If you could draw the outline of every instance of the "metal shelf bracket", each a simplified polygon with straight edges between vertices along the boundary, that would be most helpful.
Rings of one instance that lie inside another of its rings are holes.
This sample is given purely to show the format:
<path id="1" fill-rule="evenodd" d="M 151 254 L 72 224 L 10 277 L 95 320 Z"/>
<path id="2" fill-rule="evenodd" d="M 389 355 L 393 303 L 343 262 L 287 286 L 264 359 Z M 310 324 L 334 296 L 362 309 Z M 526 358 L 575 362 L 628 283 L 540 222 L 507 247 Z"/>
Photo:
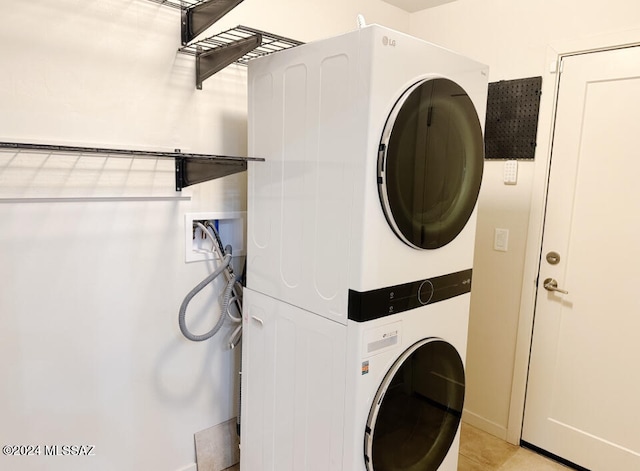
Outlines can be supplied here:
<path id="1" fill-rule="evenodd" d="M 175 161 L 176 191 L 180 191 L 185 187 L 219 178 L 241 172 L 247 170 L 247 161 L 222 161 L 218 160 L 186 157 L 176 157 Z"/>
<path id="2" fill-rule="evenodd" d="M 256 34 L 216 48 L 205 51 L 201 46 L 197 46 L 196 51 L 196 88 L 201 91 L 203 81 L 247 54 L 262 44 L 262 34 Z"/>
<path id="3" fill-rule="evenodd" d="M 182 7 L 181 29 L 182 45 L 186 45 L 211 26 L 244 0 L 208 0 L 196 4 L 192 6 Z"/>

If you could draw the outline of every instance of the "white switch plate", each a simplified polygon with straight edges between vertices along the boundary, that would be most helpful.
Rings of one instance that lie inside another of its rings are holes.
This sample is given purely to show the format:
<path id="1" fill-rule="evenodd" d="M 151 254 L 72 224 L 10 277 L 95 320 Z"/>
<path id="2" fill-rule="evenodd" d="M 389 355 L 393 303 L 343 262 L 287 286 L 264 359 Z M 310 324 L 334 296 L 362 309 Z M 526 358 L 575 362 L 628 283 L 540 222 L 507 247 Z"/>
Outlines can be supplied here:
<path id="1" fill-rule="evenodd" d="M 509 185 L 517 185 L 518 167 L 518 162 L 515 160 L 509 160 L 504 163 L 504 184 Z"/>
<path id="2" fill-rule="evenodd" d="M 246 229 L 246 212 L 236 211 L 238 212 L 207 212 L 185 213 L 185 261 L 189 262 L 211 260 L 217 258 L 212 249 L 212 244 L 209 239 L 193 238 L 193 221 L 217 221 L 218 232 L 221 240 L 224 246 L 228 245 L 232 245 L 232 253 L 233 257 L 246 255 L 245 239 Z"/>
<path id="3" fill-rule="evenodd" d="M 498 251 L 507 252 L 508 248 L 509 230 L 507 229 L 495 228 L 494 235 L 494 250 Z"/>

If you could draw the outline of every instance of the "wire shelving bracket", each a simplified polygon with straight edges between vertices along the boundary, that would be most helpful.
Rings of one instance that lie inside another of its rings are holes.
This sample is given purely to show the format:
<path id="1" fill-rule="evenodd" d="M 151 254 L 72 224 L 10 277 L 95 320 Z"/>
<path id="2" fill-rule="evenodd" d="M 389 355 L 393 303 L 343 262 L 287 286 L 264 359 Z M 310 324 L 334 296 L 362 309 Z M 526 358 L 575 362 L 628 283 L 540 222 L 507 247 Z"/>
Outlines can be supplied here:
<path id="1" fill-rule="evenodd" d="M 189 43 L 242 2 L 244 0 L 150 0 L 156 3 L 181 10 L 181 39 L 183 47 Z"/>
<path id="2" fill-rule="evenodd" d="M 221 18 L 244 0 L 210 0 L 201 2 L 194 6 L 182 9 L 182 19 L 181 23 L 182 39 L 182 46 L 186 45 L 192 41 Z"/>

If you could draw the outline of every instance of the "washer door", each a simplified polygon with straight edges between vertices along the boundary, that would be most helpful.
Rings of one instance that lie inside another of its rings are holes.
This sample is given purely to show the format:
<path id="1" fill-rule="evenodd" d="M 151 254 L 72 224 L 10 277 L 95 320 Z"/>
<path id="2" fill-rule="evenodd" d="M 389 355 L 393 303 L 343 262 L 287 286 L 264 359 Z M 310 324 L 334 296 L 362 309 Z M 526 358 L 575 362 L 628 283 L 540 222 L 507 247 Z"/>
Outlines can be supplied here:
<path id="1" fill-rule="evenodd" d="M 378 183 L 381 202 L 388 222 L 398 237 L 410 246 L 419 249 L 436 249 L 449 243 L 462 231 L 474 209 L 480 188 L 483 168 L 484 146 L 481 126 L 474 105 L 465 91 L 453 81 L 442 78 L 420 81 L 408 89 L 398 101 L 387 120 L 380 144 L 378 163 Z"/>
<path id="2" fill-rule="evenodd" d="M 452 345 L 440 339 L 423 339 L 406 350 L 394 364 L 385 377 L 375 397 L 368 419 L 365 434 L 365 460 L 368 471 L 436 471 L 445 458 L 458 430 L 463 407 L 465 384 L 463 363 L 458 353 Z"/>

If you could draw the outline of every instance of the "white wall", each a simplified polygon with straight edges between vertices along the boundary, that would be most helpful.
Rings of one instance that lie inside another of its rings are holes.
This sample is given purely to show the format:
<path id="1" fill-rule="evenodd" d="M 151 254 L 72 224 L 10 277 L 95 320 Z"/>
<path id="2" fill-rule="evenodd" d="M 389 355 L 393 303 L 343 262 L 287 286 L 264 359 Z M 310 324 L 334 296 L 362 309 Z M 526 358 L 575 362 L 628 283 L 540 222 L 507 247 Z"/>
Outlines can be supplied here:
<path id="1" fill-rule="evenodd" d="M 410 30 L 413 35 L 438 43 L 488 64 L 491 68 L 490 81 L 543 76 L 543 104 L 539 121 L 538 149 L 535 162 L 520 162 L 518 186 L 505 186 L 502 182 L 503 163 L 487 161 L 479 205 L 478 228 L 467 361 L 468 393 L 465 410 L 465 419 L 503 438 L 507 437 L 507 428 L 511 440 L 519 438 L 519 417 L 509 417 L 509 413 L 521 415 L 520 389 L 510 410 L 513 372 L 526 370 L 526 346 L 516 348 L 520 316 L 528 318 L 520 325 L 520 338 L 526 338 L 531 325 L 529 312 L 520 312 L 521 294 L 528 298 L 535 278 L 535 239 L 527 246 L 527 234 L 537 234 L 539 227 L 529 227 L 531 209 L 539 212 L 548 156 L 555 75 L 550 74 L 548 61 L 557 43 L 589 44 L 589 47 L 610 46 L 610 36 L 640 28 L 640 3 L 634 0 L 614 0 L 607 2 L 588 0 L 547 0 L 535 2 L 520 0 L 457 0 L 451 3 L 413 14 Z M 510 229 L 509 252 L 503 253 L 492 250 L 494 228 Z M 527 299 L 523 299 L 523 306 L 529 307 Z"/>
<path id="2" fill-rule="evenodd" d="M 233 391 L 235 356 L 224 347 L 224 337 L 198 345 L 184 340 L 177 329 L 177 310 L 184 294 L 211 269 L 206 263 L 184 264 L 182 235 L 184 212 L 245 209 L 245 178 L 243 174 L 188 188 L 179 195 L 174 192 L 172 161 L 2 153 L 0 159 L 0 348 L 4 374 L 0 396 L 0 441 L 4 444 L 95 444 L 93 458 L 0 457 L 1 469 L 180 469 L 194 462 L 193 433 L 235 416 Z M 193 58 L 175 53 L 179 43 L 178 11 L 143 0 L 45 0 L 26 2 L 0 1 L 0 140 L 172 150 L 238 155 L 246 154 L 246 70 L 232 65 L 205 82 L 202 92 L 193 86 Z M 246 0 L 211 31 L 243 24 L 305 41 L 334 35 L 355 28 L 355 14 L 363 13 L 369 23 L 380 23 L 438 43 L 491 65 L 491 81 L 547 74 L 547 49 L 552 42 L 640 28 L 640 3 L 631 0 L 587 1 L 460 0 L 410 15 L 381 1 Z M 512 187 L 501 184 L 502 163 L 487 162 L 480 206 L 468 364 L 467 418 L 502 437 L 506 435 L 531 194 L 536 169 L 547 157 L 538 153 L 535 163 L 521 163 L 519 185 Z M 215 319 L 205 307 L 215 305 L 215 293 L 209 290 L 191 311 L 194 329 L 205 329 Z M 509 228 L 511 235 L 508 254 L 492 251 L 494 227 Z M 540 119 L 540 146 L 548 140 L 552 110 L 546 109 Z M 44 198 L 30 203 L 23 198 Z"/>
<path id="3" fill-rule="evenodd" d="M 241 174 L 174 192 L 173 161 L 0 152 L 0 353 L 3 375 L 0 391 L 0 445 L 95 445 L 94 457 L 0 457 L 0 469 L 97 470 L 179 470 L 194 463 L 193 433 L 234 417 L 236 356 L 225 347 L 225 335 L 197 345 L 182 338 L 177 325 L 177 311 L 184 294 L 211 270 L 209 263 L 184 263 L 184 212 L 245 210 L 245 176 Z M 204 91 L 195 91 L 193 58 L 175 53 L 179 45 L 179 12 L 144 0 L 48 0 L 17 2 L 0 0 L 0 140 L 9 141 L 182 151 L 234 155 L 246 154 L 246 70 L 232 65 L 204 83 Z M 379 1 L 247 0 L 211 31 L 242 24 L 307 41 L 354 29 L 356 14 L 397 29 L 408 31 L 409 14 Z M 193 330 L 202 332 L 215 322 L 216 291 L 208 289 L 189 311 Z"/>

